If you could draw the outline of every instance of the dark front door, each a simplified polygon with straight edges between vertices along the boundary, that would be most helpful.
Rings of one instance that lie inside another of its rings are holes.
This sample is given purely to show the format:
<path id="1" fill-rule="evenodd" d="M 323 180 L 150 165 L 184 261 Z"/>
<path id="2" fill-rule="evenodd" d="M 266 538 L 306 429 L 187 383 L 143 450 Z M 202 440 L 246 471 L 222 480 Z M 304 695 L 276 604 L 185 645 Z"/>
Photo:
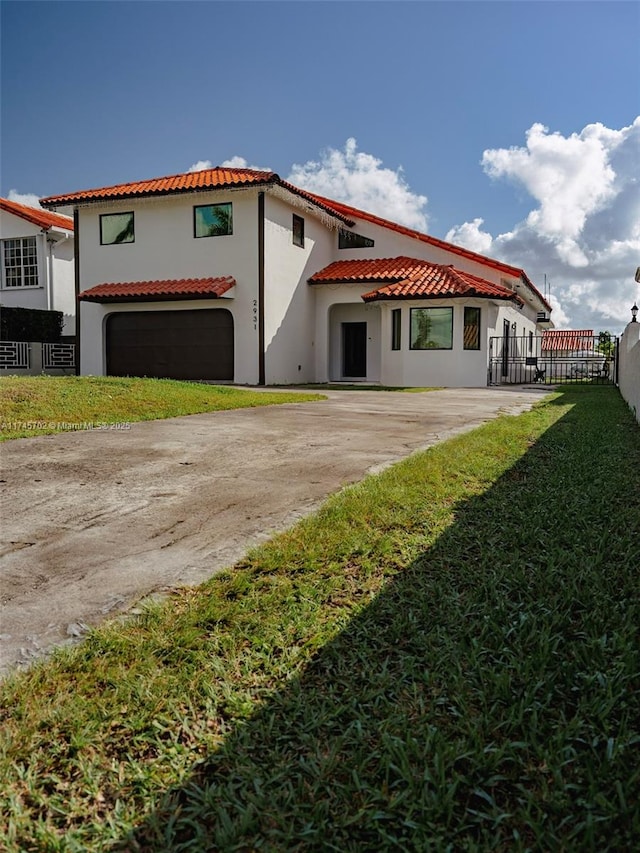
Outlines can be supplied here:
<path id="1" fill-rule="evenodd" d="M 113 314 L 108 318 L 106 335 L 107 375 L 183 379 L 233 380 L 234 354 L 233 315 L 226 309 L 207 310 L 125 312 Z"/>
<path id="2" fill-rule="evenodd" d="M 343 377 L 351 377 L 355 378 L 366 377 L 367 322 L 347 322 L 342 324 L 342 352 L 343 356 L 342 371 Z"/>

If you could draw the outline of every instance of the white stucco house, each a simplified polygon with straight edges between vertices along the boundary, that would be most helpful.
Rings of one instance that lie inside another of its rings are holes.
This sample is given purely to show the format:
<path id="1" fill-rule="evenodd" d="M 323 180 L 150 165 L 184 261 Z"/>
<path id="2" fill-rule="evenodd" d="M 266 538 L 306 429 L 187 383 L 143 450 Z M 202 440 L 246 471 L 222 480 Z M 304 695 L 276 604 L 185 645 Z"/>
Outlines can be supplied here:
<path id="1" fill-rule="evenodd" d="M 522 269 L 488 258 L 366 212 L 299 189 L 272 172 L 218 167 L 206 170 L 48 197 L 40 202 L 46 209 L 74 206 L 81 373 L 206 379 L 247 384 L 358 381 L 399 386 L 481 386 L 487 383 L 488 341 L 491 336 L 540 334 L 543 320 L 548 327 L 551 307 Z"/>
<path id="2" fill-rule="evenodd" d="M 74 230 L 73 221 L 70 217 L 31 207 L 0 197 L 0 238 L 1 260 L 0 283 L 0 306 L 61 311 L 64 317 L 63 336 L 75 336 L 76 298 L 74 268 Z"/>

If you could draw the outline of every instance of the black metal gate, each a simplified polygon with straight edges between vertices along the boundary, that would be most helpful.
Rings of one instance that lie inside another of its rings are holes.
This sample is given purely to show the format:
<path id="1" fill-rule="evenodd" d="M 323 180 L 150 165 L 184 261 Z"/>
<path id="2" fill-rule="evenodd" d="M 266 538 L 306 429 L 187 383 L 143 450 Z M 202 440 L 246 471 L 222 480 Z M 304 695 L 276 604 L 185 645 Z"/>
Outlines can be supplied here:
<path id="1" fill-rule="evenodd" d="M 618 338 L 607 333 L 596 335 L 585 335 L 581 333 L 558 332 L 554 331 L 538 337 L 532 333 L 519 336 L 507 334 L 501 337 L 491 337 L 489 342 L 488 385 L 544 383 L 550 384 L 571 383 L 608 384 L 617 382 Z"/>

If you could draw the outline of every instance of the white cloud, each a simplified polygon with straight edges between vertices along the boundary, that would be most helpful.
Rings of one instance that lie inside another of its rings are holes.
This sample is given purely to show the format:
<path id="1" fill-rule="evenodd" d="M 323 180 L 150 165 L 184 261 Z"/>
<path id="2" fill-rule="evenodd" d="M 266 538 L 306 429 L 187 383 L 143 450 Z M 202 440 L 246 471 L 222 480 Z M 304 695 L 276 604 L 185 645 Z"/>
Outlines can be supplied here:
<path id="1" fill-rule="evenodd" d="M 481 218 L 476 218 L 470 222 L 466 222 L 449 230 L 445 237 L 445 240 L 464 247 L 472 251 L 485 255 L 491 251 L 493 239 L 490 233 L 483 231 L 481 227 L 485 221 Z"/>
<path id="2" fill-rule="evenodd" d="M 539 286 L 546 274 L 551 284 L 555 325 L 620 331 L 630 318 L 629 309 L 636 295 L 633 273 L 640 259 L 640 189 L 636 155 L 640 147 L 640 120 L 639 116 L 632 125 L 615 130 L 598 123 L 588 125 L 580 132 L 565 137 L 535 123 L 527 133 L 525 147 L 485 150 L 482 160 L 483 169 L 491 178 L 512 180 L 527 191 L 536 204 L 523 221 L 515 224 L 511 231 L 495 237 L 480 228 L 484 221 L 478 218 L 450 229 L 446 239 L 523 267 Z"/>
<path id="3" fill-rule="evenodd" d="M 552 308 L 552 312 L 551 314 L 556 328 L 570 328 L 572 325 L 570 321 L 569 315 L 566 314 L 561 304 L 553 293 L 547 298 Z M 592 329 L 592 326 L 587 327 Z"/>
<path id="4" fill-rule="evenodd" d="M 244 168 L 259 171 L 272 171 L 271 167 L 265 166 L 250 165 L 246 159 L 240 156 L 236 155 L 231 158 L 222 162 L 221 166 L 229 168 Z"/>
<path id="5" fill-rule="evenodd" d="M 328 149 L 322 153 L 319 161 L 309 161 L 303 164 L 294 164 L 287 180 L 300 188 L 346 203 L 417 230 L 426 231 L 428 222 L 426 210 L 427 197 L 413 193 L 406 182 L 401 166 L 396 171 L 383 167 L 381 160 L 364 152 L 358 152 L 356 140 L 349 137 L 343 150 Z"/>
<path id="6" fill-rule="evenodd" d="M 213 168 L 213 163 L 209 160 L 199 160 L 193 164 L 189 167 L 188 172 L 195 172 L 209 169 Z"/>
<path id="7" fill-rule="evenodd" d="M 426 231 L 428 223 L 426 211 L 427 198 L 411 191 L 404 177 L 402 167 L 395 170 L 383 167 L 381 160 L 367 153 L 357 151 L 356 139 L 348 138 L 343 150 L 328 149 L 322 153 L 318 161 L 309 161 L 303 164 L 294 164 L 286 180 L 300 188 L 344 202 L 421 231 Z M 228 168 L 247 168 L 262 171 L 272 171 L 269 167 L 252 165 L 243 156 L 235 155 L 218 165 Z M 190 172 L 214 168 L 212 160 L 199 160 L 189 167 Z"/>
<path id="8" fill-rule="evenodd" d="M 249 168 L 248 164 L 246 159 L 238 155 L 234 155 L 233 157 L 222 162 L 220 166 L 231 168 Z"/>
<path id="9" fill-rule="evenodd" d="M 217 165 L 226 168 L 237 168 L 250 169 L 260 171 L 271 171 L 270 167 L 265 167 L 249 165 L 246 159 L 235 154 L 234 156 Z M 199 160 L 190 166 L 188 170 L 190 172 L 200 171 L 214 168 L 214 164 L 209 160 Z"/>
<path id="10" fill-rule="evenodd" d="M 589 125 L 579 134 L 573 134 L 566 138 L 557 132 L 550 134 L 547 128 L 537 122 L 528 130 L 526 148 L 494 149 L 483 153 L 482 164 L 487 174 L 493 178 L 507 177 L 520 182 L 540 206 L 529 214 L 528 223 L 540 234 L 552 237 L 559 236 L 565 240 L 578 237 L 588 216 L 602 207 L 615 193 L 614 187 L 615 173 L 609 161 L 610 151 L 622 141 L 622 132 L 613 132 L 599 124 Z"/>
<path id="11" fill-rule="evenodd" d="M 8 196 L 8 200 L 31 207 L 39 209 L 42 209 L 38 199 L 40 198 L 37 194 L 31 193 L 21 193 L 14 189 L 10 189 Z"/>

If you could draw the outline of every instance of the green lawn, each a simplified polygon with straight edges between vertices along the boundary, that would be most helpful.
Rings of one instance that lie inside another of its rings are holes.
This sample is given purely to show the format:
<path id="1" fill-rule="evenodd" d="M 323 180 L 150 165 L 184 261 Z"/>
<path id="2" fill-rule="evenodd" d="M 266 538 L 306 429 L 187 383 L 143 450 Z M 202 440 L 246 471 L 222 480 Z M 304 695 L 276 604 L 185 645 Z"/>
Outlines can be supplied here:
<path id="1" fill-rule="evenodd" d="M 504 417 L 413 457 L 336 495 L 316 514 L 256 550 L 233 570 L 148 609 L 143 615 L 98 629 L 81 645 L 6 681 L 0 689 L 2 795 L 0 841 L 8 851 L 459 851 L 624 851 L 636 849 L 640 835 L 640 431 L 615 388 L 566 387 L 519 417 Z"/>
<path id="2" fill-rule="evenodd" d="M 165 418 L 198 413 L 293 402 L 298 402 L 323 399 L 321 394 L 252 391 L 228 386 L 219 386 L 170 380 L 108 377 L 24 377 L 10 376 L 0 378 L 0 440 L 94 428 L 106 428 L 110 425 L 126 428 L 132 422 Z"/>

